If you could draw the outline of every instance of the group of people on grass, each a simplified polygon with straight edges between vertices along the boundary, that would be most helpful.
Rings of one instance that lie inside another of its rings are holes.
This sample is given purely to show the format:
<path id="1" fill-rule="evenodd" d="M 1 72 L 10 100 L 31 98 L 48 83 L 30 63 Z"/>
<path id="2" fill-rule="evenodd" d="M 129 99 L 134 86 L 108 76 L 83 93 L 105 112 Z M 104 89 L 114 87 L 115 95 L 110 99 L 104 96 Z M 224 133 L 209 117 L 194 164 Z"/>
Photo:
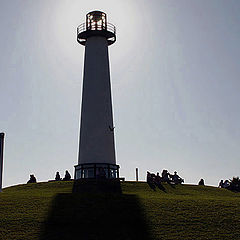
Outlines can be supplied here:
<path id="1" fill-rule="evenodd" d="M 169 171 L 164 169 L 161 174 L 161 176 L 160 176 L 158 171 L 157 174 L 152 173 L 148 172 L 147 173 L 147 182 L 151 188 L 155 188 L 153 187 L 156 186 L 162 188 L 164 187 L 160 184 L 163 182 L 165 182 L 172 185 L 184 183 L 184 179 L 179 176 L 175 170 L 174 174 L 171 174 L 168 172 Z"/>
<path id="2" fill-rule="evenodd" d="M 161 190 L 165 191 L 165 189 L 162 184 L 163 182 L 170 184 L 171 186 L 184 183 L 184 179 L 179 176 L 176 171 L 172 174 L 169 173 L 168 170 L 164 169 L 161 174 L 161 176 L 160 176 L 158 171 L 156 174 L 154 173 L 147 172 L 147 182 L 150 187 L 155 190 L 156 187 L 160 188 Z M 223 188 L 234 191 L 240 192 L 240 181 L 239 177 L 235 177 L 231 180 L 221 180 L 219 183 L 219 188 Z M 67 169 L 66 169 L 64 178 L 61 178 L 59 172 L 56 172 L 55 181 L 67 181 L 71 180 L 71 176 Z M 35 183 L 37 182 L 36 177 L 32 173 L 27 183 Z M 203 179 L 200 179 L 198 185 L 202 185 L 204 186 L 205 184 Z"/>
<path id="3" fill-rule="evenodd" d="M 68 181 L 71 180 L 71 176 L 69 172 L 67 171 L 69 170 L 66 170 L 64 178 L 61 178 L 59 172 L 56 172 L 55 181 L 62 181 L 60 180 L 64 181 Z M 35 174 L 31 174 L 30 177 L 30 178 L 27 183 L 36 183 L 37 181 L 35 176 L 33 175 Z"/>
<path id="4" fill-rule="evenodd" d="M 60 176 L 59 172 L 56 172 L 56 174 L 55 181 L 59 181 L 64 180 L 62 181 L 67 181 L 71 180 L 71 176 L 69 172 L 67 171 L 69 170 L 66 170 L 65 175 L 66 176 L 62 179 Z"/>
<path id="5" fill-rule="evenodd" d="M 225 180 L 221 180 L 219 183 L 219 187 L 221 188 L 224 188 L 232 191 L 239 192 L 240 192 L 240 178 L 238 177 L 233 177 L 233 179 L 227 180 L 223 181 Z"/>
<path id="6" fill-rule="evenodd" d="M 230 181 L 228 180 L 224 180 L 226 181 L 222 180 L 219 182 L 219 186 L 217 187 L 222 188 L 226 188 L 227 189 L 230 185 Z"/>

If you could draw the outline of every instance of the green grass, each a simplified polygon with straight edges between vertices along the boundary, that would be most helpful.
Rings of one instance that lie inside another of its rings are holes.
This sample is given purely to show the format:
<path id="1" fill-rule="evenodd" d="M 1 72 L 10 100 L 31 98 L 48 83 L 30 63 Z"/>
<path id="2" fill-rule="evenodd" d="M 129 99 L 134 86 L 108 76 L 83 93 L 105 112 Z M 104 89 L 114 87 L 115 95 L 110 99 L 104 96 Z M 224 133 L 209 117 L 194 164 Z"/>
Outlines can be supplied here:
<path id="1" fill-rule="evenodd" d="M 50 182 L 43 183 L 13 186 L 5 189 L 0 194 L 0 240 L 9 240 L 21 239 L 28 240 L 37 239 L 41 240 L 46 239 L 121 239 L 125 240 L 136 239 L 174 239 L 178 240 L 213 239 L 240 239 L 240 194 L 231 192 L 227 190 L 204 186 L 178 185 L 174 188 L 168 185 L 164 185 L 166 192 L 159 190 L 153 191 L 146 183 L 126 182 L 122 183 L 123 194 L 72 194 L 72 182 Z"/>

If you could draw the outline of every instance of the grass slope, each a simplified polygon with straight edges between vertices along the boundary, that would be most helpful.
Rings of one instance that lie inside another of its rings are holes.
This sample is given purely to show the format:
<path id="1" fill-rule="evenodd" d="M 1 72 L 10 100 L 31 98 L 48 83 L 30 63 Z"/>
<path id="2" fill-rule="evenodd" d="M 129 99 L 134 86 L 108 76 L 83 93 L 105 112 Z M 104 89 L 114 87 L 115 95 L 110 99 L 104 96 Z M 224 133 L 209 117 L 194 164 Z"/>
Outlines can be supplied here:
<path id="1" fill-rule="evenodd" d="M 28 240 L 37 239 L 41 240 L 46 239 L 121 239 L 125 240 L 136 239 L 174 239 L 178 240 L 197 239 L 240 239 L 240 194 L 212 187 L 187 185 L 179 185 L 174 188 L 168 185 L 164 185 L 166 192 L 159 190 L 153 191 L 146 183 L 126 182 L 122 183 L 123 195 L 89 194 L 71 194 L 73 182 L 50 182 L 43 183 L 13 186 L 5 189 L 0 194 L 0 240 L 9 240 L 21 239 Z"/>

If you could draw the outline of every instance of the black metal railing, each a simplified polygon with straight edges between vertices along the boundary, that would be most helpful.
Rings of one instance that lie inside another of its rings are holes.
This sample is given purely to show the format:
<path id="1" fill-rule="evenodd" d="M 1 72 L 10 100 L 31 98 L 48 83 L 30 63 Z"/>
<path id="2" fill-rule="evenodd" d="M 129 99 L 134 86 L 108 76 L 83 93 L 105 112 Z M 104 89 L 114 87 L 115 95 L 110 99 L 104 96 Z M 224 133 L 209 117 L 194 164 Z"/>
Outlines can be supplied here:
<path id="1" fill-rule="evenodd" d="M 88 25 L 85 23 L 80 24 L 77 28 L 77 34 L 79 34 L 86 31 L 90 30 L 91 31 L 101 31 L 105 30 L 111 32 L 111 33 L 116 34 L 116 27 L 112 24 L 111 23 L 107 23 L 103 25 L 104 24 L 99 24 L 96 22 L 97 23 L 92 23 Z"/>

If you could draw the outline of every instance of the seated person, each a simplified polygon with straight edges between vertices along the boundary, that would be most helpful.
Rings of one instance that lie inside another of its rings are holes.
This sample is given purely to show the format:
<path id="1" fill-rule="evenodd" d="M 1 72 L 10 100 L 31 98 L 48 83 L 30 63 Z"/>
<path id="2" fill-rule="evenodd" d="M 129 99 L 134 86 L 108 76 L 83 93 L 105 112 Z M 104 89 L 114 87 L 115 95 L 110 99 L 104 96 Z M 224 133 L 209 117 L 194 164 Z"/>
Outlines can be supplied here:
<path id="1" fill-rule="evenodd" d="M 158 171 L 154 179 L 154 184 L 161 190 L 165 192 L 166 192 L 165 188 L 164 187 L 161 182 L 162 182 L 162 178 L 160 176 Z"/>
<path id="2" fill-rule="evenodd" d="M 204 186 L 205 184 L 204 185 L 204 180 L 202 179 L 201 178 L 198 184 L 199 185 L 200 185 Z"/>
<path id="3" fill-rule="evenodd" d="M 228 188 L 230 186 L 230 182 L 227 180 L 225 180 L 223 186 L 223 188 Z"/>
<path id="4" fill-rule="evenodd" d="M 219 188 L 223 188 L 224 184 L 223 180 L 222 179 L 219 183 L 219 187 L 218 185 Z"/>
<path id="5" fill-rule="evenodd" d="M 154 183 L 155 179 L 156 175 L 153 173 L 149 174 L 151 175 L 151 178 Z"/>
<path id="6" fill-rule="evenodd" d="M 175 170 L 174 175 L 171 175 L 172 181 L 176 184 L 180 183 L 180 184 L 184 182 L 184 180 L 180 177 L 178 176 L 176 171 Z"/>
<path id="7" fill-rule="evenodd" d="M 36 183 L 37 182 L 35 177 L 32 173 L 32 175 L 30 175 L 30 178 L 28 182 L 26 183 Z"/>
<path id="8" fill-rule="evenodd" d="M 63 181 L 70 181 L 71 180 L 71 176 L 69 172 L 66 170 L 65 174 L 65 178 L 64 176 Z"/>
<path id="9" fill-rule="evenodd" d="M 147 182 L 149 182 L 151 177 L 150 172 L 147 171 Z"/>
<path id="10" fill-rule="evenodd" d="M 170 182 L 169 178 L 169 174 L 167 170 L 163 170 L 162 173 L 162 181 L 164 182 L 168 182 L 169 183 Z"/>
<path id="11" fill-rule="evenodd" d="M 157 172 L 157 175 L 156 175 L 154 180 L 156 184 L 160 183 L 161 182 L 161 178 L 159 174 L 159 172 Z"/>
<path id="12" fill-rule="evenodd" d="M 147 182 L 151 189 L 153 189 L 155 192 L 156 185 L 155 187 L 154 181 L 155 177 L 154 179 L 155 174 L 151 174 L 151 173 L 147 171 Z"/>
<path id="13" fill-rule="evenodd" d="M 153 183 L 154 181 L 154 176 L 153 175 L 155 174 L 151 174 L 151 173 L 147 171 L 147 183 Z"/>
<path id="14" fill-rule="evenodd" d="M 61 179 L 59 172 L 56 172 L 56 175 L 55 179 L 56 181 L 60 181 Z"/>

